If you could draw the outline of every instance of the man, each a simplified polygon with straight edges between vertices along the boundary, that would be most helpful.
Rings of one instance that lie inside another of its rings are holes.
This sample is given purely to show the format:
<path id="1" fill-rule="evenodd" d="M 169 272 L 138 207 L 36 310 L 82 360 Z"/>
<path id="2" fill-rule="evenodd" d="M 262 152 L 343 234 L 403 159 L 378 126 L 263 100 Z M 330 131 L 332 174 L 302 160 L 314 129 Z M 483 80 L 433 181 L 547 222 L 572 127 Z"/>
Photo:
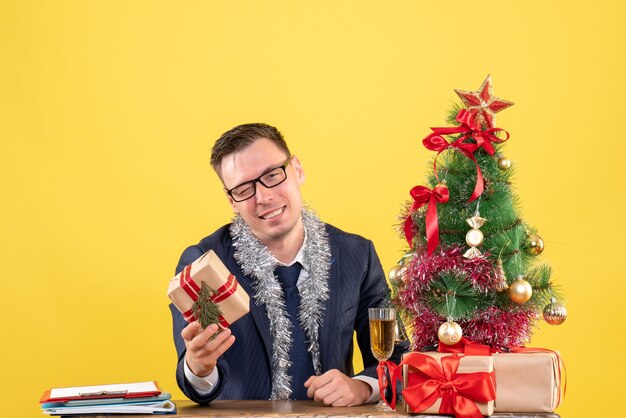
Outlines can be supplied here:
<path id="1" fill-rule="evenodd" d="M 382 305 L 388 297 L 389 292 L 379 260 L 370 241 L 323 223 L 310 211 L 303 208 L 300 188 L 305 179 L 304 171 L 298 158 L 291 154 L 280 132 L 274 127 L 264 124 L 247 124 L 238 126 L 223 134 L 213 147 L 211 163 L 223 183 L 227 198 L 235 213 L 234 221 L 184 251 L 176 268 L 177 273 L 210 249 L 214 250 L 250 296 L 250 313 L 219 333 L 216 324 L 202 330 L 197 322 L 187 324 L 176 308 L 170 305 L 173 317 L 175 343 L 178 354 L 177 381 L 182 391 L 194 402 L 207 403 L 215 399 L 314 399 L 327 405 L 346 406 L 378 401 L 379 395 L 375 371 L 377 363 L 369 347 L 368 308 Z M 353 334 L 355 330 L 366 370 L 352 378 Z"/>

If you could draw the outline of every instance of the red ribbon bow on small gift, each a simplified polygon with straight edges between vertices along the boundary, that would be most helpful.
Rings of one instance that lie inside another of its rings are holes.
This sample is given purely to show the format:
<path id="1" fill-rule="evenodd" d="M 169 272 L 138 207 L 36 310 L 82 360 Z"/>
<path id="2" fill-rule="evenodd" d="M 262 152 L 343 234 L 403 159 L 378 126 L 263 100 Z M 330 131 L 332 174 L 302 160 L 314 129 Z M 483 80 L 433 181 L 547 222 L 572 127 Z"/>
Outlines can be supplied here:
<path id="1" fill-rule="evenodd" d="M 477 174 L 477 181 L 473 192 L 468 202 L 471 202 L 480 196 L 484 189 L 484 182 L 481 169 L 474 155 L 477 150 L 482 147 L 489 154 L 494 156 L 495 150 L 493 143 L 501 143 L 509 139 L 509 134 L 505 130 L 498 128 L 490 128 L 483 131 L 480 126 L 474 119 L 474 113 L 462 108 L 455 119 L 462 125 L 457 127 L 442 127 L 430 128 L 433 132 L 422 140 L 425 147 L 430 150 L 438 152 L 434 162 L 434 174 L 438 180 L 438 176 L 436 166 L 437 156 L 446 149 L 453 148 L 457 149 L 475 163 Z M 462 134 L 462 136 L 450 144 L 442 135 Z M 497 137 L 495 133 L 501 131 L 506 134 L 506 138 L 502 139 Z M 463 142 L 472 137 L 477 143 Z"/>
<path id="2" fill-rule="evenodd" d="M 426 216 L 426 229 L 428 253 L 430 256 L 437 247 L 439 243 L 439 234 L 437 208 L 437 203 L 446 203 L 449 199 L 449 193 L 448 188 L 443 185 L 438 185 L 431 190 L 424 186 L 416 186 L 411 189 L 410 194 L 414 201 L 412 205 L 408 216 L 405 221 L 404 229 L 406 238 L 411 248 L 413 247 L 413 228 L 414 224 L 412 214 L 416 210 L 424 205 L 428 204 Z"/>
<path id="3" fill-rule="evenodd" d="M 461 357 L 457 355 L 446 356 L 441 358 L 441 365 L 433 358 L 427 355 L 418 353 L 412 353 L 407 356 L 394 372 L 394 383 L 392 387 L 395 387 L 395 382 L 399 377 L 398 369 L 405 364 L 411 367 L 408 377 L 408 385 L 402 392 L 405 400 L 412 410 L 417 412 L 425 410 L 434 404 L 441 397 L 440 414 L 453 414 L 458 418 L 481 418 L 482 414 L 475 402 L 487 402 L 495 400 L 495 377 L 493 372 L 457 373 Z"/>
<path id="4" fill-rule="evenodd" d="M 200 291 L 200 288 L 196 282 L 191 278 L 191 265 L 187 265 L 180 274 L 180 285 L 187 294 L 194 302 L 198 300 Z M 238 282 L 232 274 L 229 274 L 226 282 L 218 288 L 214 295 L 211 296 L 211 300 L 216 303 L 223 301 L 235 293 L 238 287 Z M 192 308 L 183 313 L 184 318 L 189 322 L 197 320 L 193 312 Z M 230 325 L 228 321 L 222 315 L 218 315 L 218 320 L 220 325 L 225 328 Z"/>

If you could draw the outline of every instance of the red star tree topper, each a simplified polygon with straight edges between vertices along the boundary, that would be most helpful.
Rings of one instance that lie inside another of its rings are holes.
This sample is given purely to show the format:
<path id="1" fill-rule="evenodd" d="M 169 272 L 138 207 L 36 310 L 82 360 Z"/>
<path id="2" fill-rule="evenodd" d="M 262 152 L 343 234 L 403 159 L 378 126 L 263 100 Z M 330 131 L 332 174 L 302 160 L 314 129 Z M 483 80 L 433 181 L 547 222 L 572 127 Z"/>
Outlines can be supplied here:
<path id="1" fill-rule="evenodd" d="M 495 113 L 512 106 L 514 103 L 494 96 L 492 90 L 492 83 L 490 75 L 488 75 L 478 90 L 474 91 L 455 90 L 465 105 L 468 110 L 474 114 L 474 120 L 482 126 L 486 126 L 486 128 L 493 128 L 495 123 Z"/>

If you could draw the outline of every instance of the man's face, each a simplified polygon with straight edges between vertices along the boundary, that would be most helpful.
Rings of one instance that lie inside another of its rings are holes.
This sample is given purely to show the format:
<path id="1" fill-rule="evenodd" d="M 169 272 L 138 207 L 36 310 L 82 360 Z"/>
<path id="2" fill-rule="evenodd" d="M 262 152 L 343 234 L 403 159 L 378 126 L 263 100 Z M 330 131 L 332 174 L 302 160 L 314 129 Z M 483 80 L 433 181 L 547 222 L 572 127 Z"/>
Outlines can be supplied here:
<path id="1" fill-rule="evenodd" d="M 302 203 L 300 190 L 300 186 L 304 180 L 304 175 L 301 165 L 294 155 L 286 168 L 287 179 L 276 187 L 268 188 L 257 182 L 255 195 L 251 198 L 241 202 L 236 202 L 228 195 L 229 201 L 235 212 L 239 214 L 251 229 L 253 234 L 268 247 L 281 242 L 289 242 L 290 238 L 296 240 L 303 232 L 301 218 Z M 269 170 L 283 165 L 289 156 L 268 139 L 263 138 L 254 142 L 242 150 L 226 156 L 221 163 L 221 177 L 225 187 L 228 190 L 245 182 L 257 178 Z"/>

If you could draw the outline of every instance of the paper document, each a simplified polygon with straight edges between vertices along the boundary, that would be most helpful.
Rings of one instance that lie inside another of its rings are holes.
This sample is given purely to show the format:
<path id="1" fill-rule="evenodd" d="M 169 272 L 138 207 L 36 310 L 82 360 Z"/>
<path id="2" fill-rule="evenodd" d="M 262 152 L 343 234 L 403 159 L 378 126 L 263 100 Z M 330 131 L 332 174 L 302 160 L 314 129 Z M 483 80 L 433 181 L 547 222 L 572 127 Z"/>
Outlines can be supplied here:
<path id="1" fill-rule="evenodd" d="M 161 392 L 156 383 L 155 381 L 150 382 L 129 383 L 119 384 L 100 385 L 60 388 L 53 388 L 46 392 L 39 402 L 46 402 L 63 401 L 83 399 L 118 398 L 126 398 L 152 396 L 160 394 Z"/>

